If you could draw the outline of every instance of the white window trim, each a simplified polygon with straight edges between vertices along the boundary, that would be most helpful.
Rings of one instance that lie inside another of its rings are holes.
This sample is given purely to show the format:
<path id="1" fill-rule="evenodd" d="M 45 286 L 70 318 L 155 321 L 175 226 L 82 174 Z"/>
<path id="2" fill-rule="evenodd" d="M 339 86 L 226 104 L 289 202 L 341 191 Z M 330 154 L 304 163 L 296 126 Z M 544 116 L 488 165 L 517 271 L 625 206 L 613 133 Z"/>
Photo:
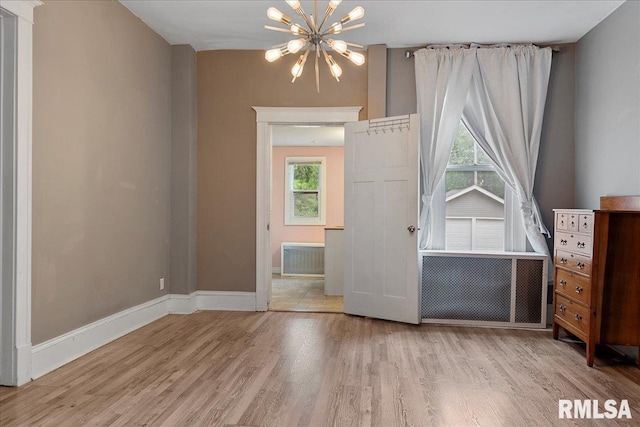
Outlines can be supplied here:
<path id="1" fill-rule="evenodd" d="M 285 157 L 285 181 L 284 208 L 284 225 L 305 226 L 309 225 L 311 226 L 326 225 L 326 157 Z M 290 171 L 290 165 L 299 163 L 320 163 L 319 184 L 318 194 L 319 196 L 319 218 L 302 218 L 293 216 L 294 210 L 292 183 L 292 175 Z"/>
<path id="2" fill-rule="evenodd" d="M 504 209 L 505 234 L 504 237 L 504 252 L 525 252 L 527 249 L 527 240 L 521 213 L 520 212 L 518 200 L 511 188 L 505 182 Z M 477 165 L 448 165 L 444 174 L 436 189 L 432 203 L 432 209 L 435 228 L 441 230 L 433 235 L 434 248 L 446 248 L 446 171 L 496 171 L 495 166 L 491 165 Z M 475 251 L 473 252 L 483 253 L 483 251 Z M 494 199 L 498 200 L 497 195 Z"/>

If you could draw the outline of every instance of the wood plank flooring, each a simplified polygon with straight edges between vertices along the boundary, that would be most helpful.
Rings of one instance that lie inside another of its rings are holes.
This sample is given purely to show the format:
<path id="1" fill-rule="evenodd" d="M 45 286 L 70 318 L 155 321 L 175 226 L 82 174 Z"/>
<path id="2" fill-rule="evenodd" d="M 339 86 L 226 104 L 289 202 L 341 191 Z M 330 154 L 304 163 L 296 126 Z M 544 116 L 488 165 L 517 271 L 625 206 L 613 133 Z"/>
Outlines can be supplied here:
<path id="1" fill-rule="evenodd" d="M 552 340 L 550 332 L 451 327 L 428 325 L 414 326 L 338 314 L 298 313 L 197 312 L 191 315 L 169 315 L 20 388 L 0 388 L 0 426 L 33 425 L 62 426 L 351 426 L 533 426 L 572 425 L 572 421 L 558 420 L 558 399 L 628 399 L 634 419 L 629 422 L 617 420 L 597 420 L 577 425 L 637 425 L 640 418 L 640 371 L 636 366 L 617 363 L 613 360 L 597 358 L 595 368 L 587 368 L 582 347 Z"/>
<path id="2" fill-rule="evenodd" d="M 328 296 L 324 295 L 324 279 L 320 278 L 307 278 L 285 277 L 274 274 L 272 278 L 272 293 L 270 303 L 270 309 L 274 311 L 291 311 L 314 312 L 342 313 L 344 305 L 342 296 Z"/>

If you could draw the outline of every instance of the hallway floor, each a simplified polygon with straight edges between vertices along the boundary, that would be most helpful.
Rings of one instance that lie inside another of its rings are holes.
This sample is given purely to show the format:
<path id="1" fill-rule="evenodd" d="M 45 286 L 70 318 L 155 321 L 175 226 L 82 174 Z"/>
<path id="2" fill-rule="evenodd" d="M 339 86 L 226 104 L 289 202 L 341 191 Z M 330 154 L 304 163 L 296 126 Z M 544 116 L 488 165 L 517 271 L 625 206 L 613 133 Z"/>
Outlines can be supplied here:
<path id="1" fill-rule="evenodd" d="M 272 293 L 270 306 L 270 310 L 275 311 L 321 312 L 330 312 L 343 313 L 343 296 L 324 296 L 324 278 L 318 278 L 283 277 L 274 273 L 272 279 Z"/>

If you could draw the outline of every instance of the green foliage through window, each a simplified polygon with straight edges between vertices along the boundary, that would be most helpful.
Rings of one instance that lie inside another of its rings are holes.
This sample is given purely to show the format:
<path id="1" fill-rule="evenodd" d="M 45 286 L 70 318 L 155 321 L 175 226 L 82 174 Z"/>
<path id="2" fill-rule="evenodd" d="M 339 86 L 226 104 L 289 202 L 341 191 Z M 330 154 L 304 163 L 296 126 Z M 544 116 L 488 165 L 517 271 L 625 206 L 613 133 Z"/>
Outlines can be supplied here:
<path id="1" fill-rule="evenodd" d="M 320 173 L 321 164 L 317 163 L 299 163 L 290 165 L 292 176 L 293 216 L 300 218 L 318 218 L 320 215 L 319 207 Z"/>
<path id="2" fill-rule="evenodd" d="M 293 190 L 319 190 L 320 168 L 320 164 L 293 164 Z"/>

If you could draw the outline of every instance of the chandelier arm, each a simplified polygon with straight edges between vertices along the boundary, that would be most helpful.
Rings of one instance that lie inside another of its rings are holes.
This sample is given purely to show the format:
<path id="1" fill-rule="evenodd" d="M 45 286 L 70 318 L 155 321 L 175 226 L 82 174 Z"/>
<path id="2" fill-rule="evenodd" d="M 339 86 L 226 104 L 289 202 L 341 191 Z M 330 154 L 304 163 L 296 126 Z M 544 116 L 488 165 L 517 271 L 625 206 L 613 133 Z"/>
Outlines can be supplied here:
<path id="1" fill-rule="evenodd" d="M 289 29 L 287 29 L 265 25 L 264 28 L 270 30 L 274 31 L 283 32 L 291 34 L 295 34 L 294 32 Z"/>
<path id="2" fill-rule="evenodd" d="M 345 41 L 345 42 L 348 46 L 352 46 L 357 48 L 364 49 L 364 46 L 363 45 L 354 43 L 348 42 Z"/>
<path id="3" fill-rule="evenodd" d="M 319 45 L 316 44 L 315 66 L 315 73 L 316 85 L 317 93 L 319 93 L 319 55 L 320 53 L 318 49 L 319 49 Z"/>
<path id="4" fill-rule="evenodd" d="M 304 21 L 311 31 L 312 33 L 314 28 L 314 27 L 309 18 L 307 14 L 303 11 L 300 14 Z"/>
<path id="5" fill-rule="evenodd" d="M 343 27 L 341 31 L 339 32 L 343 32 L 355 29 L 361 28 L 365 26 L 365 23 L 361 23 L 348 27 Z M 320 35 L 322 36 L 329 35 L 335 33 L 330 29 L 325 32 Z"/>

